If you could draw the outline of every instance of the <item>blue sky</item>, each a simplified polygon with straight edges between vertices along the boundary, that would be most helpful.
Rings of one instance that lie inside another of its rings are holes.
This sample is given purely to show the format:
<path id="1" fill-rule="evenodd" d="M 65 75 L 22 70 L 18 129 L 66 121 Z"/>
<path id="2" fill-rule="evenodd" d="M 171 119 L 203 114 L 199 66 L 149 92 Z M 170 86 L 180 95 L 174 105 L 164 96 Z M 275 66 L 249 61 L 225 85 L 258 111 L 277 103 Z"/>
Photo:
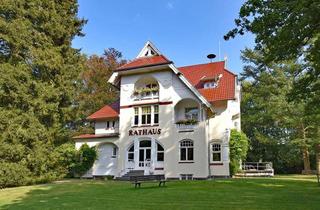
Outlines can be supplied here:
<path id="1" fill-rule="evenodd" d="M 177 67 L 182 66 L 208 62 L 206 55 L 213 52 L 218 57 L 214 60 L 219 60 L 219 41 L 220 43 L 220 61 L 226 56 L 228 57 L 228 68 L 234 72 L 238 73 L 242 71 L 242 62 L 240 58 L 240 51 L 246 47 L 253 47 L 254 43 L 253 35 L 247 34 L 225 42 L 222 36 L 234 27 L 234 20 L 238 15 L 243 0 L 161 0 L 154 1 L 142 0 L 119 0 L 115 1 L 107 0 L 79 0 L 79 17 L 88 19 L 88 23 L 84 28 L 85 37 L 76 38 L 73 42 L 74 48 L 81 48 L 83 53 L 88 55 L 95 54 L 101 55 L 106 48 L 112 47 L 122 52 L 125 59 L 134 59 L 147 40 L 152 41 L 162 53 L 174 62 Z"/>

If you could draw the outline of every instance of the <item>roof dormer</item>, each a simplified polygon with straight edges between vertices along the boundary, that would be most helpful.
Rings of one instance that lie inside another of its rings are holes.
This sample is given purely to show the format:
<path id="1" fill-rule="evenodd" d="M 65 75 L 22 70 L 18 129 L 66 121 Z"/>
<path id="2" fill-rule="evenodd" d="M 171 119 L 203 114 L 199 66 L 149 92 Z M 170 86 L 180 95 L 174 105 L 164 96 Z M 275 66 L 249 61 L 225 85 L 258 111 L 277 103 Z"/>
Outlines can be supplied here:
<path id="1" fill-rule="evenodd" d="M 206 89 L 213 88 L 217 88 L 219 84 L 220 79 L 222 78 L 222 74 L 218 74 L 220 75 L 216 75 L 212 77 L 207 77 L 205 76 L 201 78 L 201 80 L 203 83 L 203 88 Z"/>

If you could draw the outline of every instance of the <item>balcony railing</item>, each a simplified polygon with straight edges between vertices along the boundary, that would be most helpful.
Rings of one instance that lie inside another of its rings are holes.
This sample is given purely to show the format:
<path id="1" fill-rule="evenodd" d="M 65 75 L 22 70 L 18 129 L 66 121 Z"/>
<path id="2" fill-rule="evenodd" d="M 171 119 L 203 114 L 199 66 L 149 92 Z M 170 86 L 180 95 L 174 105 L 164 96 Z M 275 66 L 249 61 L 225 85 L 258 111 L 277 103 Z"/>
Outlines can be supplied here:
<path id="1" fill-rule="evenodd" d="M 197 128 L 198 124 L 176 124 L 176 128 L 179 130 L 195 130 L 193 129 Z"/>
<path id="2" fill-rule="evenodd" d="M 143 100 L 154 99 L 158 99 L 159 97 L 159 92 L 157 91 L 154 91 L 150 92 L 144 92 L 139 94 L 135 94 L 134 96 L 134 100 Z"/>

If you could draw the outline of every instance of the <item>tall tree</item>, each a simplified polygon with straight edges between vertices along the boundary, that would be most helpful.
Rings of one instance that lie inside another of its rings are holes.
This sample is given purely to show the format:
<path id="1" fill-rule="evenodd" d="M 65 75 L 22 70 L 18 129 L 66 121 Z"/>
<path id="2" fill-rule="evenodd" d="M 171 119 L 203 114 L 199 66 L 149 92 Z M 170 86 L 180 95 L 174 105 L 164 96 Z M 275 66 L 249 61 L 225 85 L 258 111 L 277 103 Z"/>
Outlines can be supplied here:
<path id="1" fill-rule="evenodd" d="M 111 75 L 114 70 L 127 62 L 122 57 L 122 53 L 117 50 L 113 48 L 109 48 L 104 51 L 103 56 L 93 55 L 88 58 L 86 62 L 86 67 L 85 71 L 81 75 L 82 87 L 77 98 L 79 105 L 79 109 L 80 113 L 78 121 L 78 126 L 77 132 L 90 132 L 92 131 L 84 119 L 89 115 L 96 111 L 104 106 L 113 102 L 119 98 L 119 91 L 114 86 L 107 82 Z"/>
<path id="2" fill-rule="evenodd" d="M 0 174 L 6 174 L 9 178 L 17 173 L 24 173 L 23 178 L 19 184 L 34 181 L 42 181 L 57 178 L 65 172 L 58 163 L 59 156 L 55 149 L 69 139 L 69 125 L 76 117 L 74 101 L 78 87 L 79 74 L 83 69 L 83 59 L 78 49 L 71 48 L 71 42 L 75 36 L 83 36 L 81 30 L 86 21 L 77 17 L 78 11 L 78 5 L 76 0 L 63 1 L 59 0 L 2 0 L 0 6 L 0 127 Z M 11 180 L 13 186 L 15 181 Z"/>
<path id="3" fill-rule="evenodd" d="M 263 54 L 263 59 L 265 63 L 274 62 L 283 62 L 287 60 L 300 60 L 304 65 L 295 72 L 299 75 L 299 79 L 294 81 L 294 87 L 291 94 L 291 100 L 302 99 L 307 102 L 308 112 L 315 116 L 320 115 L 320 108 L 319 106 L 320 100 L 320 26 L 319 22 L 320 16 L 320 4 L 318 0 L 293 0 L 289 1 L 285 0 L 247 0 L 242 6 L 240 10 L 239 17 L 235 21 L 236 27 L 230 31 L 225 35 L 225 39 L 233 38 L 238 34 L 242 35 L 247 32 L 252 32 L 255 36 L 256 45 L 255 49 L 260 50 Z M 314 148 L 320 148 L 320 140 L 314 139 L 318 143 Z M 320 150 L 316 149 L 318 153 L 317 157 L 320 157 Z M 312 128 L 318 130 L 319 126 Z M 318 163 L 320 166 L 320 159 L 318 158 Z"/>
<path id="4" fill-rule="evenodd" d="M 247 64 L 242 75 L 243 78 L 249 79 L 243 86 L 242 114 L 243 128 L 252 141 L 253 149 L 249 155 L 252 158 L 267 158 L 276 162 L 277 169 L 286 172 L 284 168 L 296 167 L 295 165 L 299 164 L 299 159 L 292 157 L 297 157 L 294 153 L 300 150 L 302 155 L 305 173 L 310 173 L 311 171 L 309 156 L 309 150 L 313 143 L 313 138 L 317 138 L 313 133 L 315 123 L 311 119 L 315 115 L 309 116 L 307 113 L 308 109 L 304 100 L 294 101 L 289 101 L 288 94 L 291 92 L 296 75 L 297 68 L 302 68 L 300 64 L 294 62 L 278 63 L 269 63 L 267 66 L 263 61 L 263 56 L 259 51 L 245 50 L 243 53 L 243 59 Z M 291 158 L 288 154 L 292 155 Z"/>

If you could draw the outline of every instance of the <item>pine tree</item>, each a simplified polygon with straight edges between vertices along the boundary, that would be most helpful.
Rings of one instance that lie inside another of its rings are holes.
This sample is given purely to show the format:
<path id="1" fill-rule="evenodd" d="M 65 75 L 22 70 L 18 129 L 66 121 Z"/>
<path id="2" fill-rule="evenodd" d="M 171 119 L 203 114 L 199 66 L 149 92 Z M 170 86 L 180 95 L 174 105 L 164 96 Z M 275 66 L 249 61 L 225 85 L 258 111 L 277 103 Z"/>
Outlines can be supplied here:
<path id="1" fill-rule="evenodd" d="M 0 178 L 3 174 L 8 177 L 22 170 L 24 174 L 20 180 L 8 180 L 0 185 L 10 186 L 29 182 L 50 180 L 61 176 L 65 172 L 58 162 L 58 154 L 56 150 L 58 146 L 69 140 L 69 126 L 77 114 L 74 110 L 74 100 L 79 84 L 79 75 L 83 68 L 83 58 L 80 51 L 71 47 L 71 42 L 75 36 L 83 36 L 81 30 L 86 21 L 77 17 L 78 5 L 76 0 L 65 1 L 57 0 L 2 0 L 0 6 L 0 133 Z"/>
<path id="2" fill-rule="evenodd" d="M 293 85 L 295 81 L 300 79 L 301 75 L 296 75 L 297 69 L 303 68 L 301 63 L 290 61 L 281 63 L 275 62 L 265 63 L 263 56 L 259 51 L 245 50 L 243 53 L 243 59 L 247 64 L 241 77 L 248 79 L 243 85 L 242 115 L 243 129 L 252 141 L 252 149 L 248 156 L 254 161 L 261 159 L 269 161 L 275 161 L 277 169 L 287 173 L 290 167 L 297 169 L 300 164 L 303 159 L 304 173 L 311 173 L 310 158 L 310 150 L 312 151 L 318 137 L 316 131 L 318 115 L 309 112 L 308 101 L 305 99 L 300 99 L 290 100 L 290 96 L 294 89 Z M 297 156 L 298 152 L 303 155 Z"/>

